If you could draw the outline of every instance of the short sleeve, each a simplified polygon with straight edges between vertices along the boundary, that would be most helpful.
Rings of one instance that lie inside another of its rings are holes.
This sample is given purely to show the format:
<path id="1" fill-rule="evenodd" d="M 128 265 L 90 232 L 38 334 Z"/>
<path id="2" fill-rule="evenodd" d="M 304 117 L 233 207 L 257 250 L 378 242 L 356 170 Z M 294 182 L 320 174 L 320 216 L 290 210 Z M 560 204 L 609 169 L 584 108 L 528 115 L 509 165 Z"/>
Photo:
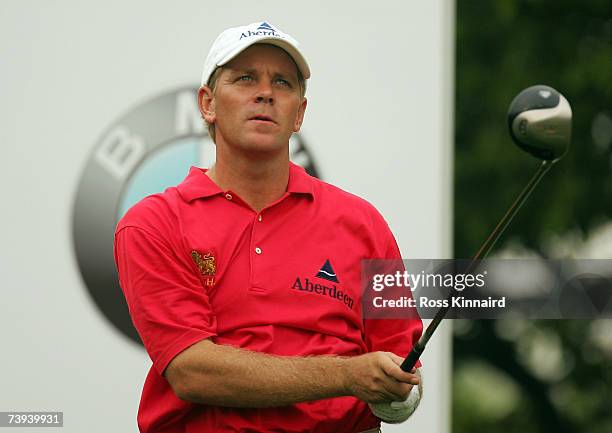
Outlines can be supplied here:
<path id="1" fill-rule="evenodd" d="M 139 227 L 128 226 L 121 229 L 115 234 L 114 254 L 119 276 L 120 285 L 125 296 L 133 323 L 140 336 L 157 372 L 162 375 L 169 362 L 178 354 L 190 346 L 202 340 L 216 335 L 216 319 L 207 294 L 188 258 L 183 258 L 180 253 L 174 251 L 164 242 Z"/>
<path id="2" fill-rule="evenodd" d="M 369 351 L 389 351 L 405 358 L 421 336 L 423 329 L 422 322 L 415 309 L 410 318 L 396 318 L 364 319 L 364 327 L 367 347 Z M 403 267 L 401 260 L 401 254 L 394 237 L 385 221 L 379 229 L 379 242 L 380 248 L 376 254 L 377 258 L 383 258 L 389 260 L 393 260 L 392 266 L 395 267 L 399 266 Z M 415 366 L 421 367 L 420 359 Z"/>

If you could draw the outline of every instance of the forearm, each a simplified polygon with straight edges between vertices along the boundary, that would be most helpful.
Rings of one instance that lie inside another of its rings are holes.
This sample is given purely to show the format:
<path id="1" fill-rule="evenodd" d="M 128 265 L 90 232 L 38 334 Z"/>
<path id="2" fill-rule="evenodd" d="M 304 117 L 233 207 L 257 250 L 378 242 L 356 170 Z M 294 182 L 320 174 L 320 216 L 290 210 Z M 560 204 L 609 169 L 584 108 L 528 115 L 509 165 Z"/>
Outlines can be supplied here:
<path id="1" fill-rule="evenodd" d="M 205 340 L 191 347 L 173 374 L 182 385 L 180 397 L 196 403 L 230 407 L 269 407 L 289 405 L 300 402 L 347 395 L 344 373 L 346 359 L 334 356 L 284 357 L 270 355 L 217 344 Z"/>

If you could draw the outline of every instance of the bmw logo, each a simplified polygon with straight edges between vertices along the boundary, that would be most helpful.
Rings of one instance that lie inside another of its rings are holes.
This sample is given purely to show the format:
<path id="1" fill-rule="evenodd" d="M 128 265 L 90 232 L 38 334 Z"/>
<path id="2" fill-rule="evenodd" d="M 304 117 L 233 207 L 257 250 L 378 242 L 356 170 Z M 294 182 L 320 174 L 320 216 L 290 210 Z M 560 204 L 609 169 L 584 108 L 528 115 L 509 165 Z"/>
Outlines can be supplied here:
<path id="1" fill-rule="evenodd" d="M 86 163 L 79 182 L 73 209 L 72 232 L 75 255 L 79 270 L 87 290 L 101 313 L 120 333 L 137 343 L 142 344 L 132 322 L 118 280 L 113 255 L 113 237 L 117 222 L 131 206 L 147 195 L 163 191 L 167 187 L 180 183 L 187 174 L 190 166 L 210 167 L 214 162 L 214 144 L 208 134 L 197 105 L 197 87 L 187 87 L 167 92 L 148 100 L 129 111 L 106 129 L 96 144 Z M 290 142 L 291 160 L 304 167 L 313 177 L 319 175 L 312 155 L 300 135 L 294 134 Z"/>

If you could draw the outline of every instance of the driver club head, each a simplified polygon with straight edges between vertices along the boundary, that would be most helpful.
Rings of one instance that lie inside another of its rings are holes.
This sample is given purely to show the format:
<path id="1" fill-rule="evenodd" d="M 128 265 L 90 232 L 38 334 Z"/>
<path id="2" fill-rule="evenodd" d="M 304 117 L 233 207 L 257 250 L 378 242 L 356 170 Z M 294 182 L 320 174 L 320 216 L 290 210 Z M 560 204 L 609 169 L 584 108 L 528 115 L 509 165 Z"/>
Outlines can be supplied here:
<path id="1" fill-rule="evenodd" d="M 508 110 L 508 123 L 511 137 L 520 148 L 540 159 L 554 162 L 563 157 L 570 145 L 572 113 L 571 108 L 565 97 L 552 87 L 541 85 L 536 85 L 523 90 L 513 99 Z"/>

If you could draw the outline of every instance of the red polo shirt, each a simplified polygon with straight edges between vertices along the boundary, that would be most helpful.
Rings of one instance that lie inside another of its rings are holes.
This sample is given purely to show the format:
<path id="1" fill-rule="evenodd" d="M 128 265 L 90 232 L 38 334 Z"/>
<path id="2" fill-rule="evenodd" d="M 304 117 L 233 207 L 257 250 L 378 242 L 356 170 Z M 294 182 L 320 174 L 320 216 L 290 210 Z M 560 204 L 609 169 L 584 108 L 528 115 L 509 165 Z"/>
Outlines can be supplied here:
<path id="1" fill-rule="evenodd" d="M 145 382 L 138 415 L 140 432 L 150 433 L 283 431 L 288 432 L 358 432 L 380 425 L 366 404 L 353 397 L 332 398 L 275 408 L 255 409 L 238 409 L 209 406 L 186 402 L 177 397 L 162 374 L 170 361 L 183 350 L 203 339 L 270 354 L 298 356 L 332 354 L 349 356 L 377 350 L 392 351 L 404 357 L 422 333 L 421 320 L 363 320 L 360 298 L 360 260 L 367 258 L 399 258 L 400 254 L 393 236 L 381 215 L 366 201 L 308 175 L 301 167 L 291 164 L 288 188 L 284 196 L 258 213 L 231 191 L 223 191 L 205 175 L 205 170 L 193 167 L 184 181 L 160 194 L 149 196 L 131 208 L 118 224 L 115 239 L 115 256 L 121 284 L 133 322 L 153 363 Z"/>

